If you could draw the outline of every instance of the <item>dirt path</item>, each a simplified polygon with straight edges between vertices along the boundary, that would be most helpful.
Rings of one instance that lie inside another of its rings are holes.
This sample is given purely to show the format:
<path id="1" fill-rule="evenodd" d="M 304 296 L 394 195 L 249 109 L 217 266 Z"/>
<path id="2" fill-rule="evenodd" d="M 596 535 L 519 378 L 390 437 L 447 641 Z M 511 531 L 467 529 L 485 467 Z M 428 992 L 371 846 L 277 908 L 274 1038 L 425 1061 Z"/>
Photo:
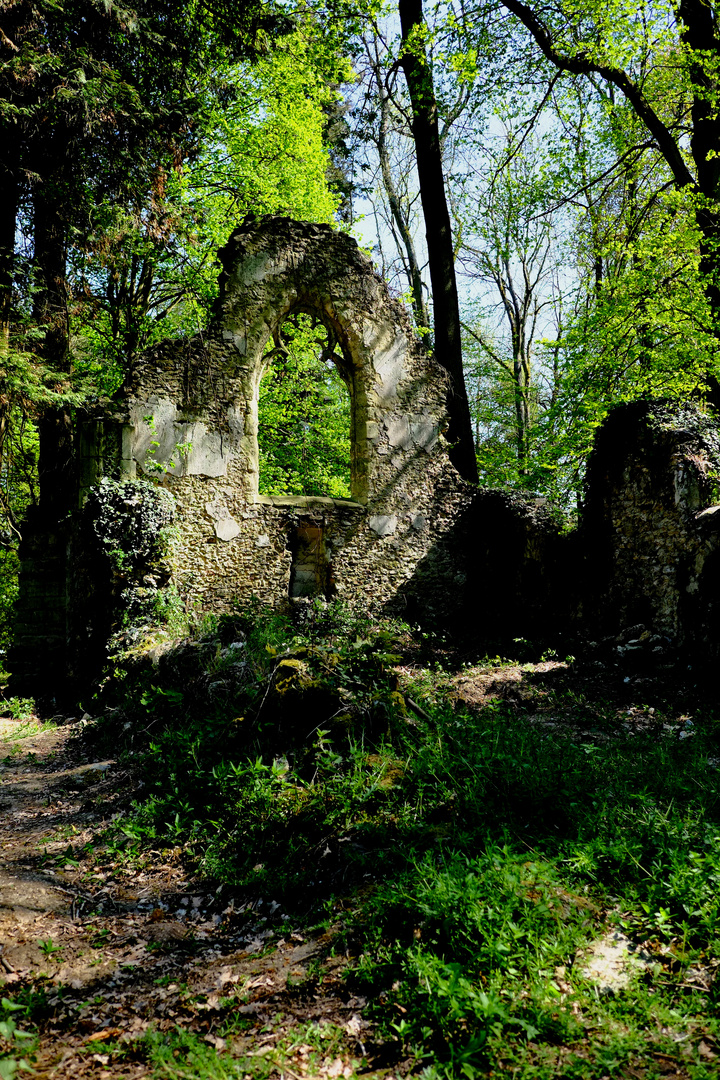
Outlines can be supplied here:
<path id="1" fill-rule="evenodd" d="M 351 1078 L 360 1070 L 390 1080 L 408 1070 L 382 1045 L 375 1045 L 363 1012 L 366 1000 L 351 995 L 342 976 L 348 960 L 340 951 L 332 930 L 312 933 L 291 921 L 271 895 L 252 902 L 227 886 L 216 887 L 193 876 L 179 847 L 128 855 L 120 841 L 125 810 L 141 793 L 140 777 L 112 760 L 95 760 L 77 721 L 51 725 L 0 719 L 0 808 L 4 811 L 0 843 L 0 994 L 29 1006 L 20 1023 L 39 1033 L 31 1062 L 39 1078 L 64 1078 L 197 1080 Z M 565 662 L 469 669 L 436 681 L 439 693 L 477 709 L 496 698 L 526 714 L 529 721 L 586 742 L 603 742 L 614 732 L 691 737 L 684 686 L 660 693 L 661 685 L 598 665 L 598 684 L 583 708 L 586 675 L 575 675 Z M 196 1066 L 198 1045 L 210 1060 L 202 1069 Z M 413 669 L 398 668 L 398 674 L 412 686 Z"/>
<path id="2" fill-rule="evenodd" d="M 284 925 L 284 937 L 278 937 L 278 906 L 269 898 L 250 907 L 224 886 L 212 892 L 184 872 L 179 851 L 150 852 L 145 861 L 128 863 L 112 843 L 103 843 L 104 831 L 137 790 L 138 780 L 113 762 L 85 760 L 74 724 L 41 728 L 36 723 L 0 720 L 0 805 L 4 811 L 0 863 L 0 981 L 2 994 L 31 1004 L 25 1024 L 40 1031 L 33 1063 L 39 1077 L 93 1076 L 100 1080 L 174 1074 L 166 1068 L 154 1071 L 147 1053 L 147 1033 L 184 1029 L 216 1051 L 263 1058 L 262 1076 L 272 1075 L 275 1060 L 295 1076 L 349 1076 L 365 1051 L 366 1025 L 361 1016 L 364 1000 L 343 994 L 340 972 L 347 960 L 330 955 L 330 935 L 310 936 Z"/>

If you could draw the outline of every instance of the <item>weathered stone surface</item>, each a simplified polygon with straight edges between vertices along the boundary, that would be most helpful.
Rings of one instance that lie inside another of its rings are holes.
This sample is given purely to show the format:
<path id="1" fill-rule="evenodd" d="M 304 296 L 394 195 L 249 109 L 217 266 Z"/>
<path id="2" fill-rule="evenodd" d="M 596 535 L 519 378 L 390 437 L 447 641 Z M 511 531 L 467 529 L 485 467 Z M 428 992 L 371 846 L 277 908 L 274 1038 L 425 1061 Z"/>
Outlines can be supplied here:
<path id="1" fill-rule="evenodd" d="M 315 596 L 337 596 L 366 609 L 402 608 L 419 571 L 427 617 L 454 605 L 453 591 L 463 574 L 452 566 L 453 530 L 475 496 L 451 466 L 442 434 L 446 424 L 447 376 L 416 337 L 405 309 L 395 301 L 352 239 L 328 227 L 275 219 L 240 226 L 221 253 L 220 293 L 211 327 L 197 339 L 164 341 L 140 358 L 127 385 L 108 409 L 77 419 L 78 501 L 63 509 L 67 522 L 55 556 L 41 560 L 30 542 L 24 569 L 24 636 L 27 673 L 41 666 L 37 645 L 49 632 L 53 596 L 58 597 L 53 680 L 63 668 L 77 666 L 66 652 L 87 639 L 87 626 L 74 626 L 73 610 L 85 611 L 82 594 L 93 595 L 93 552 L 86 552 L 77 509 L 105 477 L 146 477 L 173 494 L 175 515 L 171 586 L 185 604 L 220 613 L 253 598 L 274 605 Z M 309 312 L 331 331 L 338 369 L 349 390 L 351 410 L 352 499 L 286 497 L 268 498 L 259 495 L 258 388 L 267 366 L 266 347 L 289 314 Z M 139 612 L 152 597 L 152 587 L 141 581 L 133 589 L 133 603 Z M 108 637 L 107 619 L 87 623 Z M 53 531 L 42 525 L 37 534 L 38 546 Z"/>
<path id="2" fill-rule="evenodd" d="M 437 424 L 430 415 L 425 414 L 415 415 L 415 418 L 410 420 L 410 435 L 414 445 L 430 452 L 437 441 L 439 434 Z"/>
<path id="3" fill-rule="evenodd" d="M 395 532 L 399 521 L 395 515 L 376 515 L 369 517 L 368 522 L 369 528 L 380 537 L 389 536 Z"/>
<path id="4" fill-rule="evenodd" d="M 127 386 L 109 408 L 76 417 L 75 458 L 76 491 L 71 505 L 33 512 L 23 547 L 18 642 L 24 658 L 15 668 L 29 676 L 44 668 L 55 682 L 64 670 L 81 668 L 90 635 L 108 622 L 87 617 L 94 562 L 78 508 L 102 486 L 103 478 L 147 477 L 173 495 L 176 539 L 166 577 L 184 603 L 220 613 L 255 597 L 271 606 L 334 595 L 367 610 L 386 610 L 487 636 L 543 635 L 552 625 L 579 619 L 617 630 L 637 624 L 716 656 L 720 651 L 720 514 L 715 489 L 720 470 L 720 440 L 711 418 L 645 403 L 620 409 L 602 428 L 589 470 L 587 504 L 581 532 L 564 538 L 544 499 L 497 491 L 475 491 L 461 480 L 450 463 L 445 441 L 447 377 L 414 334 L 409 319 L 352 239 L 328 227 L 272 218 L 239 227 L 221 254 L 223 269 L 213 323 L 201 337 L 163 342 L 141 357 Z M 332 332 L 339 371 L 349 389 L 351 408 L 352 499 L 259 496 L 258 387 L 269 362 L 265 349 L 289 314 L 309 312 Z M 140 578 L 131 591 L 138 611 L 147 609 L 155 584 Z"/>
<path id="5" fill-rule="evenodd" d="M 631 626 L 647 636 L 660 633 L 664 639 L 694 652 L 698 660 L 720 656 L 720 516 L 717 511 L 720 470 L 720 433 L 715 416 L 686 403 L 639 402 L 616 409 L 600 429 L 588 469 L 588 493 L 582 529 L 585 556 L 582 574 L 586 584 L 581 617 L 601 633 L 617 633 Z"/>
<path id="6" fill-rule="evenodd" d="M 238 228 L 221 254 L 223 270 L 213 326 L 199 339 L 161 344 L 141 359 L 125 392 L 130 471 L 154 476 L 176 496 L 180 539 L 174 577 L 182 595 L 216 611 L 255 595 L 268 604 L 286 600 L 300 580 L 294 567 L 296 537 L 312 518 L 322 532 L 324 592 L 375 608 L 389 604 L 420 561 L 428 557 L 472 494 L 453 470 L 440 434 L 446 423 L 446 377 L 414 333 L 405 309 L 394 300 L 352 239 L 327 227 L 272 218 Z M 333 331 L 341 374 L 349 388 L 351 407 L 352 500 L 292 497 L 268 499 L 258 495 L 257 395 L 266 366 L 265 348 L 290 312 L 307 311 Z M 456 497 L 438 518 L 436 490 L 454 491 Z"/>
<path id="7" fill-rule="evenodd" d="M 212 502 L 206 503 L 205 508 L 207 514 L 214 523 L 215 535 L 223 541 L 230 541 L 239 535 L 242 531 L 241 527 L 231 514 L 222 500 L 220 495 Z"/>
<path id="8" fill-rule="evenodd" d="M 214 526 L 216 536 L 223 541 L 229 541 L 235 539 L 242 531 L 240 526 L 229 514 L 228 517 L 216 522 Z"/>
<path id="9" fill-rule="evenodd" d="M 389 446 L 394 449 L 408 450 L 412 445 L 412 441 L 410 433 L 410 421 L 408 416 L 402 416 L 398 418 L 390 418 L 386 420 L 384 426 L 387 433 Z"/>

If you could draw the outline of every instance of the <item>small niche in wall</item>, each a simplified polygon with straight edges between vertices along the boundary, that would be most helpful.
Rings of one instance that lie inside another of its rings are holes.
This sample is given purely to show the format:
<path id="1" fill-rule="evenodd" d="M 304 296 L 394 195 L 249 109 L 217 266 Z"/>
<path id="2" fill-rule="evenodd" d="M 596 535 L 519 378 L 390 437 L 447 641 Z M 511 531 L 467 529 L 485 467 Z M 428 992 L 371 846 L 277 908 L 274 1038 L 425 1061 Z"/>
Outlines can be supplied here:
<path id="1" fill-rule="evenodd" d="M 331 567 L 325 542 L 323 524 L 315 520 L 305 520 L 297 523 L 291 535 L 290 544 L 292 555 L 289 589 L 289 596 L 294 599 L 330 596 L 332 582 Z"/>

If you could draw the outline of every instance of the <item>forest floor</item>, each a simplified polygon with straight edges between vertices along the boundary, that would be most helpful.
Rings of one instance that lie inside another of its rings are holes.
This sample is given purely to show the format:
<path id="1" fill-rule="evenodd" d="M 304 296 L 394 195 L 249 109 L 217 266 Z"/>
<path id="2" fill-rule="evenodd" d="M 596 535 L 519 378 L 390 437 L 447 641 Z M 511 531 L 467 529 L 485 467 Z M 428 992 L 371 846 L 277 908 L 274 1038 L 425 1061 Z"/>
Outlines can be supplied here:
<path id="1" fill-rule="evenodd" d="M 40 1034 L 31 1059 L 37 1077 L 137 1078 L 166 1072 L 159 1061 L 149 1065 L 145 1033 L 183 1027 L 190 1035 L 196 1056 L 200 1042 L 222 1051 L 230 1040 L 235 1054 L 259 1057 L 261 1075 L 275 1071 L 277 1047 L 282 1047 L 282 1069 L 287 1075 L 350 1076 L 363 1052 L 362 1037 L 368 1026 L 360 1015 L 366 1002 L 343 991 L 339 976 L 345 959 L 328 956 L 330 935 L 294 932 L 281 938 L 268 928 L 263 910 L 277 908 L 271 897 L 257 904 L 257 913 L 248 920 L 243 898 L 186 875 L 181 851 L 152 852 L 130 866 L 122 859 L 107 858 L 102 839 L 110 821 L 137 795 L 138 779 L 111 760 L 90 761 L 72 718 L 60 726 L 29 719 L 0 721 L 2 836 L 0 862 L 0 980 L 5 994 L 23 991 L 19 999 L 30 1004 Z M 109 1069 L 105 1042 L 126 1047 L 125 1060 Z M 63 854 L 69 847 L 87 852 L 82 864 Z M 171 1055 L 185 1060 L 189 1047 L 180 1040 Z M 322 980 L 312 976 L 322 957 Z M 244 993 L 241 1005 L 233 997 L 239 988 Z M 301 1034 L 312 1027 L 311 1045 Z M 242 933 L 232 925 L 242 916 Z"/>
<path id="2" fill-rule="evenodd" d="M 392 1078 L 422 1069 L 411 1053 L 378 1032 L 364 995 L 344 977 L 354 951 L 334 921 L 355 899 L 341 899 L 323 921 L 293 921 L 273 895 L 253 896 L 196 872 L 180 845 L 128 855 L 108 841 L 108 830 L 143 793 L 142 773 L 126 760 L 97 759 L 83 732 L 89 718 L 62 717 L 49 721 L 0 719 L 0 807 L 4 813 L 0 849 L 0 981 L 8 1018 L 33 1031 L 26 1041 L 9 1027 L 1 1033 L 38 1078 L 93 1080 L 226 1077 L 350 1078 L 359 1074 Z M 493 702 L 590 753 L 608 740 L 607 726 L 593 721 L 592 701 L 605 716 L 612 711 L 623 738 L 691 738 L 693 690 L 674 678 L 630 677 L 600 664 L 579 674 L 557 659 L 535 663 L 464 666 L 441 675 L 442 693 L 478 713 Z M 707 948 L 700 959 L 684 965 L 677 984 L 700 999 L 688 1026 L 664 1027 L 649 1053 L 630 1053 L 623 1068 L 586 1074 L 683 1080 L 710 1075 L 720 1060 L 716 1021 L 704 1025 L 697 1017 L 712 997 L 718 961 Z M 611 958 L 603 970 L 601 953 L 608 940 L 607 909 L 577 895 L 573 902 L 588 909 L 600 944 L 594 972 L 586 971 L 603 993 L 611 993 L 618 972 L 621 986 L 631 966 L 667 973 L 678 964 L 653 934 L 645 950 L 629 944 L 636 957 Z M 565 1070 L 562 1045 L 549 1065 L 496 1064 L 491 1075 L 585 1076 L 581 1068 Z M 583 697 L 583 723 L 571 718 L 572 709 L 542 709 L 542 695 L 560 687 L 566 702 Z M 564 968 L 553 969 L 557 997 L 572 1001 Z M 418 672 L 408 663 L 396 667 L 402 686 L 417 685 Z M 14 1065 L 9 1058 L 1 1077 L 12 1076 Z M 401 1020 L 407 1009 L 396 1002 L 394 1016 Z"/>

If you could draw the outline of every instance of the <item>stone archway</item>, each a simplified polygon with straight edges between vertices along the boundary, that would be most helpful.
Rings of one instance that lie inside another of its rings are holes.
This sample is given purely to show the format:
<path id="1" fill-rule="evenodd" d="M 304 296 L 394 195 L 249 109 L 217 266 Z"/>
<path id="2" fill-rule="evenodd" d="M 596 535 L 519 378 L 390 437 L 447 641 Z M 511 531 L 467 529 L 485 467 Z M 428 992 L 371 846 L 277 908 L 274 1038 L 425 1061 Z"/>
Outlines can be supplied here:
<path id="1" fill-rule="evenodd" d="M 351 398 L 352 491 L 354 500 L 371 503 L 382 481 L 382 461 L 385 436 L 389 453 L 406 450 L 413 443 L 428 447 L 436 438 L 445 421 L 445 382 L 440 367 L 430 363 L 410 324 L 405 310 L 390 298 L 386 287 L 350 237 L 326 227 L 273 218 L 257 225 L 245 225 L 235 233 L 220 254 L 223 268 L 215 317 L 222 328 L 223 339 L 232 341 L 239 356 L 244 357 L 245 453 L 253 471 L 256 452 L 256 403 L 264 348 L 288 316 L 296 312 L 310 313 L 328 328 L 341 350 L 345 378 Z M 424 391 L 417 401 L 420 383 Z"/>
<path id="2" fill-rule="evenodd" d="M 273 218 L 242 226 L 219 254 L 223 267 L 213 323 L 207 335 L 179 346 L 171 341 L 150 352 L 138 367 L 127 392 L 132 430 L 130 456 L 138 470 L 151 475 L 164 465 L 172 475 L 224 473 L 231 460 L 240 461 L 245 498 L 257 497 L 257 390 L 263 372 L 264 348 L 288 316 L 300 311 L 312 314 L 330 330 L 341 351 L 351 401 L 352 487 L 354 500 L 367 504 L 373 502 L 387 483 L 391 471 L 414 450 L 432 451 L 445 424 L 445 375 L 441 368 L 430 360 L 413 331 L 405 309 L 390 297 L 386 286 L 350 237 L 326 227 Z M 185 463 L 173 460 L 173 447 L 191 444 Z M 145 423 L 146 416 L 154 416 L 154 425 Z"/>
<path id="3" fill-rule="evenodd" d="M 242 224 L 219 254 L 222 265 L 218 299 L 208 333 L 187 342 L 166 342 L 144 356 L 125 392 L 126 414 L 123 467 L 126 474 L 153 476 L 171 489 L 177 500 L 190 553 L 178 573 L 191 591 L 199 590 L 203 601 L 222 606 L 224 595 L 257 595 L 269 601 L 288 596 L 292 521 L 302 516 L 304 529 L 321 528 L 333 588 L 341 594 L 360 593 L 360 600 L 386 601 L 425 553 L 437 488 L 463 488 L 449 461 L 442 433 L 446 424 L 446 376 L 415 334 L 405 308 L 394 300 L 353 239 L 326 226 L 270 218 Z M 333 336 L 351 402 L 352 499 L 266 498 L 258 495 L 258 388 L 264 371 L 266 347 L 289 315 L 307 312 L 325 325 Z M 209 538 L 220 542 L 220 550 L 208 548 Z"/>
<path id="4" fill-rule="evenodd" d="M 219 296 L 208 331 L 189 339 L 164 341 L 144 354 L 110 407 L 76 416 L 74 465 L 77 487 L 63 520 L 68 523 L 49 572 L 33 554 L 24 560 L 28 615 L 22 614 L 29 657 L 45 630 L 30 609 L 40 592 L 64 597 L 64 627 L 58 629 L 57 670 L 71 654 L 81 656 L 91 625 L 83 619 L 83 598 L 95 564 L 85 545 L 81 506 L 103 478 L 121 482 L 144 478 L 172 493 L 175 509 L 175 534 L 170 583 L 186 604 L 219 613 L 255 597 L 267 604 L 284 604 L 313 595 L 336 596 L 370 610 L 389 605 L 419 573 L 444 607 L 461 579 L 443 545 L 473 497 L 450 463 L 445 442 L 447 378 L 413 331 L 410 318 L 351 238 L 326 226 L 273 217 L 240 225 L 220 254 Z M 310 313 L 331 331 L 351 400 L 352 498 L 266 497 L 258 494 L 258 388 L 266 362 L 265 348 L 289 314 Z M 47 529 L 36 538 L 44 551 Z"/>

